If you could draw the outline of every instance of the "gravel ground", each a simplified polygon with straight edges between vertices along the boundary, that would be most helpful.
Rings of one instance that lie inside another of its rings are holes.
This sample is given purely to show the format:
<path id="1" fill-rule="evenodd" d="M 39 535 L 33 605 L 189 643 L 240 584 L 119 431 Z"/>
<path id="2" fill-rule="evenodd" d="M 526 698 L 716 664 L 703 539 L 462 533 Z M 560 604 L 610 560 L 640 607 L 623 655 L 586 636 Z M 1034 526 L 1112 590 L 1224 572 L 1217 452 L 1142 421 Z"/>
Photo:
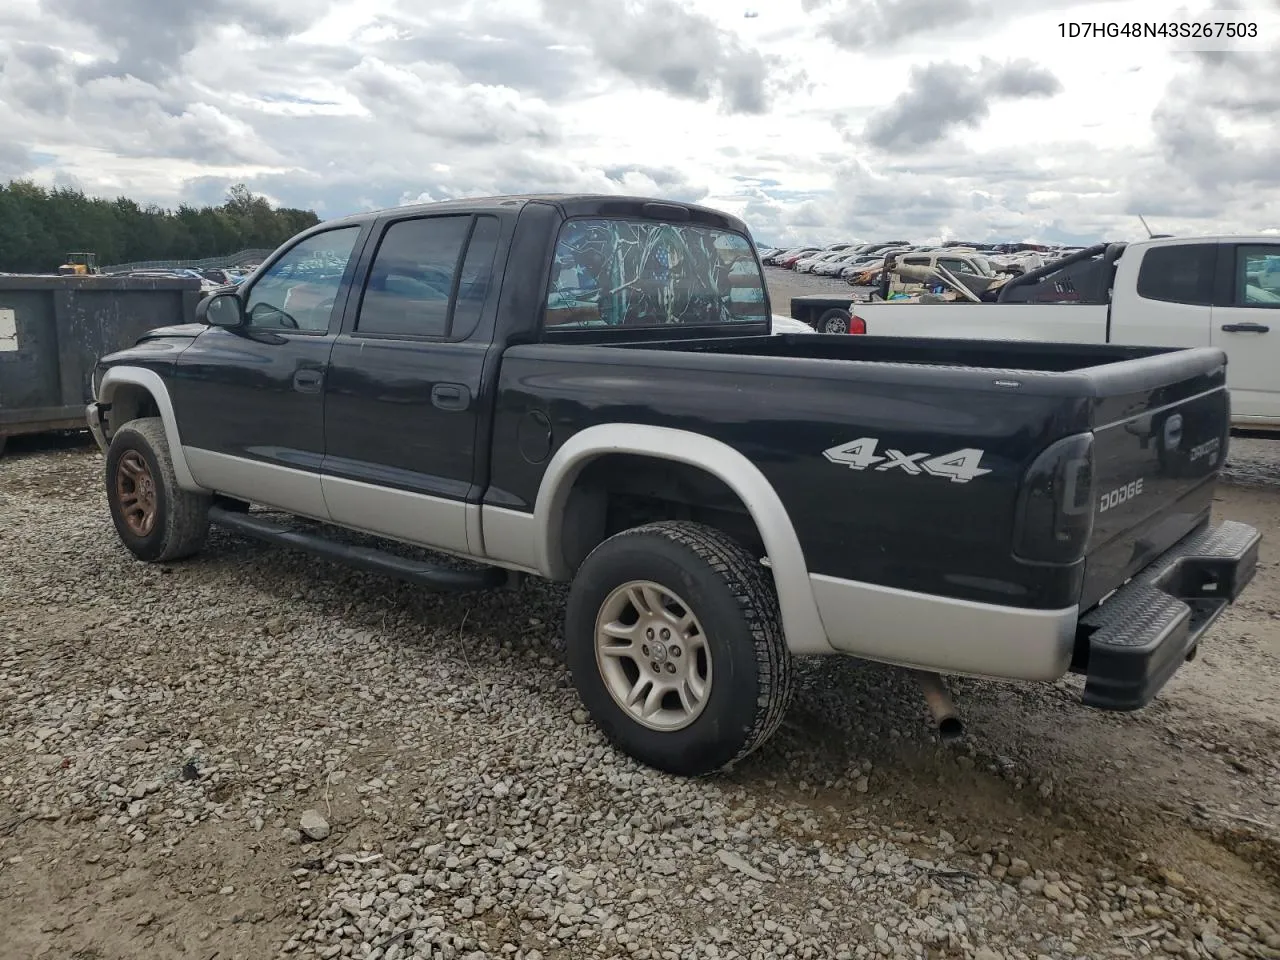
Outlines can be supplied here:
<path id="1" fill-rule="evenodd" d="M 1265 534 L 1260 577 L 1154 705 L 1134 715 L 1106 714 L 1078 707 L 1079 679 L 1033 687 L 964 680 L 952 684 L 970 733 L 960 746 L 937 744 L 913 685 L 895 670 L 838 659 L 805 664 L 795 705 L 778 736 L 730 775 L 682 782 L 640 767 L 609 749 L 582 711 L 561 656 L 561 588 L 546 584 L 470 597 L 441 597 L 215 531 L 203 555 L 168 567 L 137 564 L 117 542 L 105 507 L 98 451 L 77 438 L 13 440 L 0 474 L 0 925 L 0 958 L 257 958 L 278 956 L 392 958 L 909 958 L 1280 957 L 1280 486 L 1272 441 L 1236 441 L 1231 469 L 1251 483 L 1221 487 L 1217 514 L 1258 524 Z"/>

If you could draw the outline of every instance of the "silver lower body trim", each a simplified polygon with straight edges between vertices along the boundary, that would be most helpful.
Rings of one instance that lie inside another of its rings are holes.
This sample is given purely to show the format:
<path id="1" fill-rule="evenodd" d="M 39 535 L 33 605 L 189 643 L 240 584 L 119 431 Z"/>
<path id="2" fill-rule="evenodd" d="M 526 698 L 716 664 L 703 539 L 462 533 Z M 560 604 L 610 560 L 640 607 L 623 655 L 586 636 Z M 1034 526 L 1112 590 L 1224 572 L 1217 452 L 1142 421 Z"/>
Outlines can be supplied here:
<path id="1" fill-rule="evenodd" d="M 244 500 L 324 521 L 330 518 L 319 474 L 184 445 L 183 451 L 188 466 L 195 480 L 201 487 Z"/>
<path id="2" fill-rule="evenodd" d="M 98 404 L 94 402 L 87 405 L 85 415 L 88 428 L 95 442 L 105 456 L 108 449 L 108 444 L 101 424 Z"/>
<path id="3" fill-rule="evenodd" d="M 533 566 L 500 553 L 491 559 L 471 543 L 480 539 L 480 506 L 336 477 L 191 447 L 182 448 L 198 482 L 207 489 L 292 514 L 470 560 L 537 575 Z M 532 516 L 503 511 L 532 523 Z M 532 536 L 515 536 L 515 542 L 532 541 Z"/>
<path id="4" fill-rule="evenodd" d="M 469 554 L 473 552 L 468 541 L 467 506 L 463 501 L 440 498 L 352 480 L 322 475 L 322 489 L 332 522 L 371 533 L 450 552 Z"/>
<path id="5" fill-rule="evenodd" d="M 1070 667 L 1079 609 L 1075 606 L 1053 610 L 1017 608 L 935 596 L 811 573 L 809 580 L 829 641 L 837 652 L 877 661 L 946 673 L 1012 680 L 1049 681 L 1063 676 Z"/>
<path id="6" fill-rule="evenodd" d="M 541 564 L 539 533 L 540 526 L 534 514 L 498 507 L 483 505 L 480 514 L 485 554 L 500 561 L 526 569 L 540 571 L 543 576 L 547 575 Z"/>

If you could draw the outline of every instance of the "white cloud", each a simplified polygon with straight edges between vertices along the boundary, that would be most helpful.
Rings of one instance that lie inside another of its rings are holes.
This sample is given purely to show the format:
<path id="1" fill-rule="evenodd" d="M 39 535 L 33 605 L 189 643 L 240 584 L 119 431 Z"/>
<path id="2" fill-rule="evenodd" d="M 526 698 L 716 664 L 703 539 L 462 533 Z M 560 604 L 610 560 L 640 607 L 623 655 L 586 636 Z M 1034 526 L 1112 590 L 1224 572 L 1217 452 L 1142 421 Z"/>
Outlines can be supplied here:
<path id="1" fill-rule="evenodd" d="M 126 0 L 87 6 L 67 0 L 11 0 L 0 9 L 0 177 L 19 174 L 146 202 L 215 201 L 237 179 L 283 203 L 313 207 L 324 216 L 418 199 L 494 193 L 591 190 L 648 194 L 709 203 L 745 216 L 760 240 L 849 238 L 1091 239 L 1138 236 L 1140 211 L 1164 232 L 1257 231 L 1280 222 L 1280 135 L 1273 122 L 1280 98 L 1275 52 L 1178 54 L 1160 40 L 1063 39 L 1059 23 L 1179 19 L 1207 8 L 1210 0 L 1045 0 L 1032 6 L 993 0 L 774 0 L 747 19 L 745 6 L 710 0 L 467 0 L 443 7 L 400 0 L 208 0 L 197 8 L 162 0 Z M 1264 30 L 1280 18 L 1277 0 L 1239 0 L 1236 6 L 1268 15 Z"/>

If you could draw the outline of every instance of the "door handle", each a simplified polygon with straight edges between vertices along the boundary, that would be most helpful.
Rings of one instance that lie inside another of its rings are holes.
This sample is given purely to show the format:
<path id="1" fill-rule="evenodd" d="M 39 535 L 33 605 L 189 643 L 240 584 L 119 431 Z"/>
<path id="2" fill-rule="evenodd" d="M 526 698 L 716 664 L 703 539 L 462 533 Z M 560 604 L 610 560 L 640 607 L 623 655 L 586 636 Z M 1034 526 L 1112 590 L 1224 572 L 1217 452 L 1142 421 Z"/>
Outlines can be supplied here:
<path id="1" fill-rule="evenodd" d="M 293 376 L 294 389 L 300 392 L 309 393 L 314 393 L 319 391 L 323 376 L 322 371 L 313 369 L 299 369 Z"/>
<path id="2" fill-rule="evenodd" d="M 1231 323 L 1222 325 L 1221 329 L 1225 332 L 1242 332 L 1265 333 L 1270 331 L 1270 326 L 1252 322 L 1243 322 L 1239 323 Z"/>
<path id="3" fill-rule="evenodd" d="M 433 386 L 431 393 L 432 402 L 439 409 L 451 411 L 464 411 L 469 406 L 471 397 L 469 389 L 465 385 L 449 383 L 439 383 Z"/>

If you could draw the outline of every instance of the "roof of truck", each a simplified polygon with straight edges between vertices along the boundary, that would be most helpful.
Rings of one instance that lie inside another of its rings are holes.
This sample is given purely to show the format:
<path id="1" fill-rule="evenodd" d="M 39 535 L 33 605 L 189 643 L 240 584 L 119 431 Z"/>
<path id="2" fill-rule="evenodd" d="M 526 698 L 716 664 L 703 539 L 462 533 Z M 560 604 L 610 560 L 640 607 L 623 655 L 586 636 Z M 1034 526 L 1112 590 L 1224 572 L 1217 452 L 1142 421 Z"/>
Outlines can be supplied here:
<path id="1" fill-rule="evenodd" d="M 1274 234 L 1270 235 L 1260 234 L 1256 235 L 1244 234 L 1235 235 L 1227 234 L 1210 235 L 1161 236 L 1136 240 L 1128 242 L 1127 247 L 1141 247 L 1168 244 L 1191 243 L 1232 243 L 1255 244 L 1280 244 L 1280 235 Z"/>
<path id="2" fill-rule="evenodd" d="M 558 206 L 569 215 L 590 215 L 591 210 L 597 210 L 601 215 L 628 207 L 638 208 L 650 203 L 683 209 L 703 215 L 700 219 L 717 219 L 743 232 L 748 232 L 745 223 L 737 217 L 724 211 L 703 205 L 661 198 L 631 195 L 588 193 L 540 193 L 527 194 L 472 197 L 399 205 L 356 213 L 324 222 L 324 226 L 361 223 L 388 214 L 426 214 L 519 207 L 531 202 L 543 202 Z"/>

